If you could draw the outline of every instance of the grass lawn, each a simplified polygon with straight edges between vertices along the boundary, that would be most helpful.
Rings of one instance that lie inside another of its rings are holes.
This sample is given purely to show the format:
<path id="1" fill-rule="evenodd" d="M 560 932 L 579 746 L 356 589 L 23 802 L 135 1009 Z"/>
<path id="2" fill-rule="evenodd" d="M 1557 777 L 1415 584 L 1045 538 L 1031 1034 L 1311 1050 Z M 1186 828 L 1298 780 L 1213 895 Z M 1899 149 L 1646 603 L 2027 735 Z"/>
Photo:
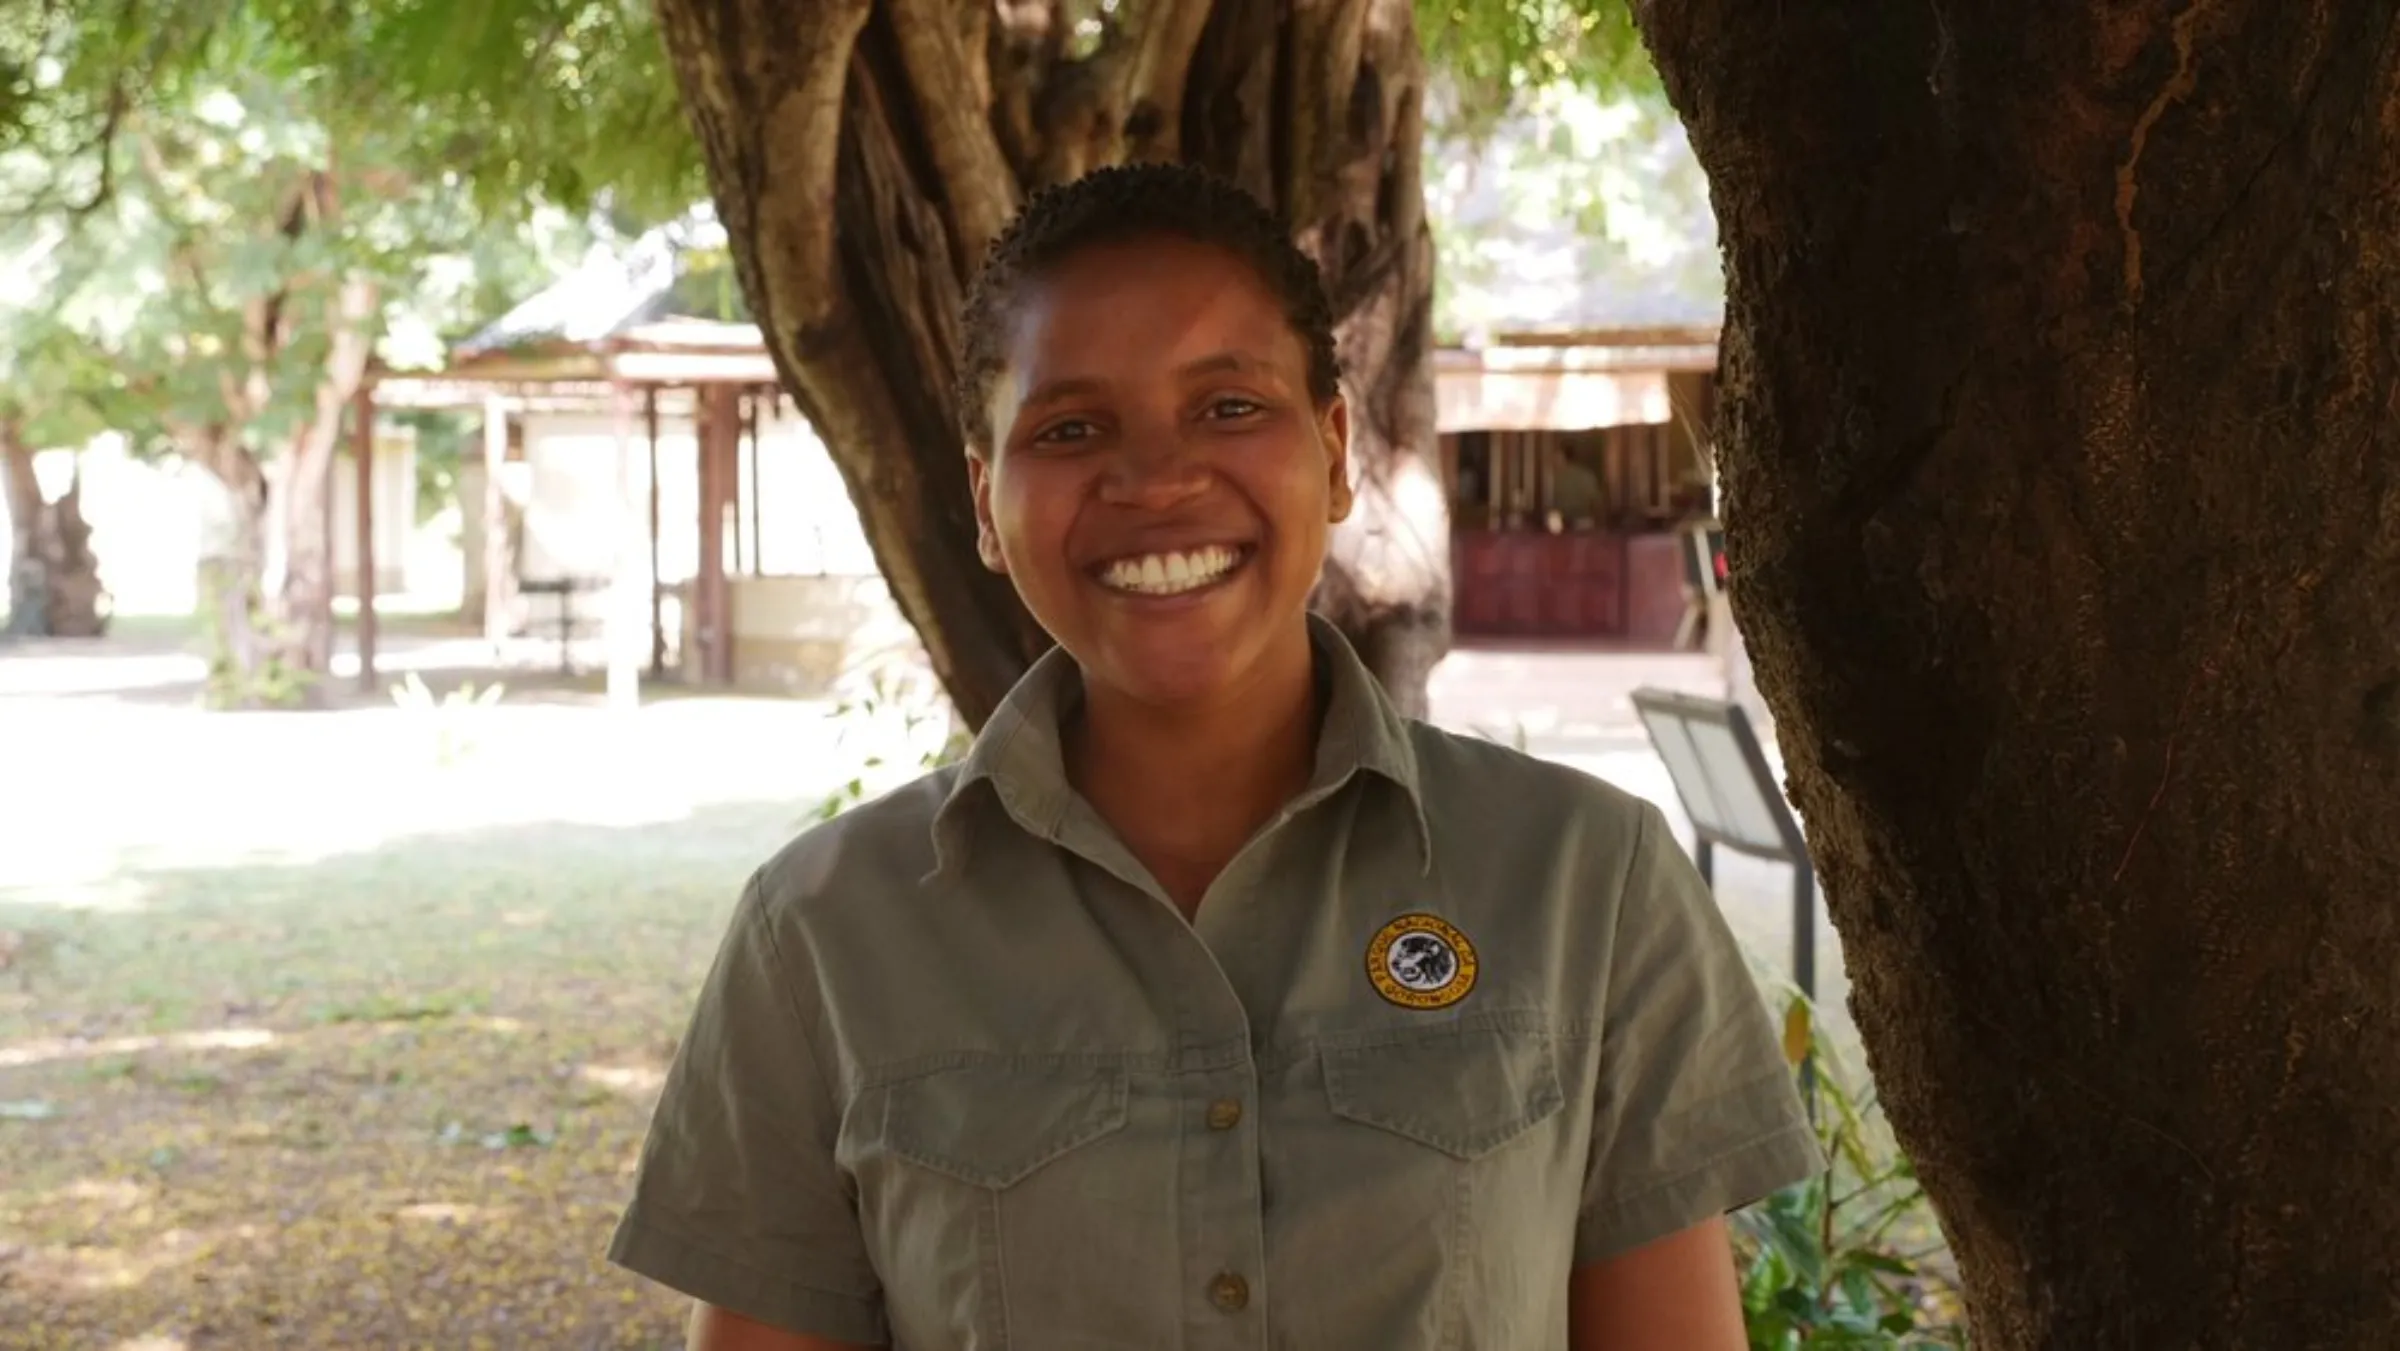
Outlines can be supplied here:
<path id="1" fill-rule="evenodd" d="M 311 866 L 200 870 L 151 878 L 152 902 L 139 912 L 39 918 L 64 940 L 28 991 L 0 995 L 0 1230 L 0 1324 L 11 1347 L 679 1346 L 679 1302 L 598 1260 L 626 1189 L 650 1100 L 742 876 L 793 814 L 776 806 L 636 829 L 515 827 L 467 837 L 430 836 Z M 0 928 L 30 928 L 34 913 L 0 907 Z"/>
<path id="2" fill-rule="evenodd" d="M 10 1347 L 645 1347 L 679 1345 L 680 1303 L 599 1260 L 626 1189 L 651 1098 L 742 876 L 794 815 L 782 806 L 729 809 L 662 827 L 511 827 L 474 836 L 428 836 L 309 866 L 212 869 L 154 876 L 142 911 L 68 917 L 0 905 L 0 929 L 42 927 L 64 939 L 23 990 L 0 1000 L 0 1326 Z"/>
<path id="3" fill-rule="evenodd" d="M 660 1079 L 744 876 L 808 817 L 841 762 L 821 709 L 777 701 L 671 701 L 636 714 L 513 703 L 468 720 L 383 707 L 314 714 L 209 714 L 119 701 L 0 700 L 0 742 L 41 772 L 0 777 L 0 1176 L 0 1345 L 15 1351 L 206 1351 L 211 1348 L 643 1348 L 681 1346 L 682 1301 L 603 1262 Z"/>

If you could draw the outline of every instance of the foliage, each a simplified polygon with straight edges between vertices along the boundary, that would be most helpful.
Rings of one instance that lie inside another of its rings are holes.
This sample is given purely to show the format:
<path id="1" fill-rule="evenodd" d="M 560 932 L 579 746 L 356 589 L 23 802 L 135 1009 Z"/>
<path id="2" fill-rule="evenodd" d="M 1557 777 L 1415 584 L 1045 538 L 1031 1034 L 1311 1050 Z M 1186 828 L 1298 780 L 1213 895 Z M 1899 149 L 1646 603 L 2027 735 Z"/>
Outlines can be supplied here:
<path id="1" fill-rule="evenodd" d="M 39 392 L 35 444 L 79 442 L 97 425 L 116 426 L 155 449 L 163 425 L 236 420 L 253 452 L 285 439 L 310 407 L 330 339 L 332 296 L 344 283 L 371 282 L 382 299 L 372 322 L 388 365 L 437 365 L 448 342 L 548 279 L 592 240 L 583 213 L 522 196 L 481 211 L 472 192 L 487 144 L 527 128 L 495 129 L 474 105 L 430 99 L 402 81 L 420 5 L 337 7 L 213 0 L 129 0 L 107 14 L 56 4 L 0 21 L 0 286 L 0 372 L 10 389 Z M 418 72 L 428 80 L 457 66 L 447 53 Z M 497 19 L 469 24 L 454 36 L 472 42 Z"/>
<path id="2" fill-rule="evenodd" d="M 90 201 L 109 184 L 107 148 L 115 124 L 240 68 L 273 80 L 306 78 L 338 94 L 338 115 L 352 127 L 385 127 L 406 133 L 408 170 L 421 180 L 449 174 L 483 214 L 506 216 L 530 200 L 551 202 L 581 214 L 594 206 L 621 213 L 624 227 L 677 215 L 705 191 L 697 155 L 645 0 L 385 0 L 361 6 L 327 5 L 318 0 L 118 0 L 103 17 L 51 3 L 0 20 L 0 147 L 45 140 L 55 156 L 79 150 L 86 169 L 48 199 L 51 206 Z"/>
<path id="3" fill-rule="evenodd" d="M 58 391 L 105 424 L 140 429 L 224 421 L 254 404 L 244 439 L 259 449 L 285 441 L 308 416 L 333 336 L 333 297 L 341 285 L 365 280 L 383 297 L 375 322 L 396 365 L 432 365 L 464 325 L 486 317 L 586 241 L 581 225 L 558 211 L 527 212 L 514 230 L 461 208 L 455 173 L 418 177 L 405 163 L 419 128 L 348 129 L 322 115 L 327 90 L 231 71 L 188 99 L 156 100 L 121 126 L 113 152 L 126 161 L 110 199 L 72 222 L 24 213 L 56 162 L 28 151 L 0 158 L 0 193 L 14 189 L 17 288 L 0 314 L 0 346 L 45 364 L 17 387 Z"/>
<path id="4" fill-rule="evenodd" d="M 1829 1165 L 1820 1176 L 1777 1193 L 1733 1217 L 1742 1258 L 1742 1297 L 1752 1351 L 1797 1351 L 1801 1348 L 1913 1351 L 1965 1347 L 1960 1311 L 1932 1210 L 1908 1160 L 1876 1128 L 1873 1089 L 1853 1090 L 1833 1048 L 1818 1033 L 1810 1003 L 1795 994 L 1787 1008 L 1784 1039 L 1786 1054 L 1799 1072 Z"/>
<path id="5" fill-rule="evenodd" d="M 839 701 L 828 716 L 842 725 L 836 745 L 858 751 L 858 771 L 826 795 L 811 814 L 812 821 L 828 821 L 909 777 L 935 770 L 962 757 L 971 741 L 939 686 L 891 665 L 877 665 L 859 674 L 865 687 L 857 696 Z"/>
<path id="6" fill-rule="evenodd" d="M 1438 253 L 1435 331 L 1445 342 L 1508 331 L 1713 323 L 1721 308 L 1723 280 L 1706 177 L 1685 141 L 1677 118 L 1662 98 L 1629 94 L 1603 96 L 1576 86 L 1554 85 L 1522 92 L 1506 119 L 1487 127 L 1440 117 L 1428 125 L 1425 184 Z"/>
<path id="7" fill-rule="evenodd" d="M 1540 92 L 1570 85 L 1611 99 L 1626 96 L 1663 102 L 1663 91 L 1634 25 L 1628 0 L 1416 0 L 1418 33 L 1441 76 L 1446 100 L 1440 119 L 1451 133 L 1471 136 L 1488 129 Z"/>
<path id="8" fill-rule="evenodd" d="M 451 171 L 483 209 L 496 212 L 530 199 L 613 212 L 623 230 L 671 218 L 707 194 L 701 164 L 647 0 L 388 0 L 350 8 L 312 0 L 121 0 L 115 21 L 87 33 L 67 79 L 48 90 L 9 74 L 31 70 L 31 58 L 0 56 L 0 147 L 12 128 L 38 121 L 85 131 L 194 73 L 221 68 L 223 35 L 243 20 L 274 33 L 282 69 L 321 69 L 337 80 L 364 119 L 408 116 L 420 125 L 414 167 Z M 1417 0 L 1418 28 L 1446 92 L 1441 118 L 1448 131 L 1466 136 L 1490 127 L 1540 90 L 1570 84 L 1607 97 L 1664 98 L 1624 0 Z M 1088 53 L 1117 5 L 1113 0 L 1066 0 L 1058 8 L 1075 53 Z M 18 48 L 39 41 L 42 19 L 20 17 Z"/>

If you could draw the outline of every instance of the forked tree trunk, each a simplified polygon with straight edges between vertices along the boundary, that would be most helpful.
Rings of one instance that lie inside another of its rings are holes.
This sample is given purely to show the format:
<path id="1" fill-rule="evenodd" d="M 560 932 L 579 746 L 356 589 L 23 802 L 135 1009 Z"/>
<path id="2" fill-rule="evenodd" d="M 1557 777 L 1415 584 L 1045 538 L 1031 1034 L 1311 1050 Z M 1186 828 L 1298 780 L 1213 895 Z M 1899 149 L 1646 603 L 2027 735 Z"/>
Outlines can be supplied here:
<path id="1" fill-rule="evenodd" d="M 2393 0 L 2225 0 L 2058 6 L 1647 0 L 1643 25 L 1712 182 L 1730 280 L 1721 445 L 1735 596 L 1850 962 L 1855 1007 L 1893 1123 L 1941 1210 L 1966 1280 L 1978 1348 L 2400 1347 L 2400 429 L 2400 5 Z"/>
<path id="2" fill-rule="evenodd" d="M 964 4 L 932 0 L 834 0 L 798 7 L 775 0 L 659 0 L 658 8 L 748 298 L 789 390 L 823 436 L 849 487 L 882 570 L 963 716 L 978 726 L 1046 641 L 1004 580 L 979 565 L 950 386 L 958 351 L 957 312 L 969 272 L 1025 193 L 1107 162 L 1188 157 L 1235 179 L 1281 211 L 1327 272 L 1355 406 L 1361 509 L 1340 532 L 1319 604 L 1351 633 L 1400 701 L 1421 709 L 1426 675 L 1448 645 L 1448 519 L 1436 468 L 1430 363 L 1431 248 L 1419 181 L 1422 68 L 1406 0 L 1125 0 L 1090 54 L 1073 55 L 1070 7 L 1057 0 Z"/>

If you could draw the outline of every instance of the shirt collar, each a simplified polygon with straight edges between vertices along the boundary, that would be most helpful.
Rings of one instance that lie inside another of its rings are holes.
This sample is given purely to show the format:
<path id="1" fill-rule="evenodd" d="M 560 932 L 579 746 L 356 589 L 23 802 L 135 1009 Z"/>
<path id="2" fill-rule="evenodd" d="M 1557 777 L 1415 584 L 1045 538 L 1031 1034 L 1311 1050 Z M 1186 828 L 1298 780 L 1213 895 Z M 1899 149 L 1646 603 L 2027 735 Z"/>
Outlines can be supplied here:
<path id="1" fill-rule="evenodd" d="M 1074 795 L 1064 770 L 1060 723 L 1081 698 L 1080 671 L 1062 648 L 1052 648 L 1019 680 L 975 739 L 932 823 L 938 875 L 948 874 L 964 860 L 973 799 L 989 794 L 1023 830 L 1054 841 Z M 1319 671 L 1329 683 L 1327 708 L 1319 734 L 1315 770 L 1298 803 L 1321 801 L 1361 772 L 1379 776 L 1401 789 L 1413 821 L 1423 867 L 1431 868 L 1432 843 L 1409 725 L 1345 637 L 1328 621 L 1312 612 L 1306 617 Z"/>

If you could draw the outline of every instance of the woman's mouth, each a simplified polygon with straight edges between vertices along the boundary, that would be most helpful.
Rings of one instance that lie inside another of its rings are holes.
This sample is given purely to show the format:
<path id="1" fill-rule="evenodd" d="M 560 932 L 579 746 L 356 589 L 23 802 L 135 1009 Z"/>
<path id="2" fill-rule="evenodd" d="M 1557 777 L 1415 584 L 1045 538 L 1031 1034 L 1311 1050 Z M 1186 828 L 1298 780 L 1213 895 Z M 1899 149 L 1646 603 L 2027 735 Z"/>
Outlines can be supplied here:
<path id="1" fill-rule="evenodd" d="M 1098 580 L 1111 590 L 1146 596 L 1175 596 L 1219 583 L 1245 565 L 1256 551 L 1249 545 L 1213 545 L 1184 550 L 1166 551 L 1130 556 L 1110 561 L 1095 570 Z"/>

